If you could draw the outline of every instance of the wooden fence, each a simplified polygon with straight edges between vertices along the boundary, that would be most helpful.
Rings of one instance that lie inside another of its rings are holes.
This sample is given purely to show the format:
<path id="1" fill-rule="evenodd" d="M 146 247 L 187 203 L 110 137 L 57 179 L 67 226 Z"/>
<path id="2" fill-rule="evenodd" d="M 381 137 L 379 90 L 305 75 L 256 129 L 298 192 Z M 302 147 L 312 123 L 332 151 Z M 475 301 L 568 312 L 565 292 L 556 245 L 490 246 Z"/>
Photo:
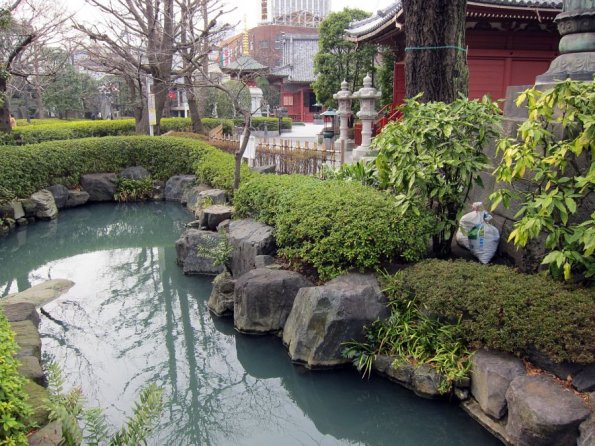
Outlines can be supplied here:
<path id="1" fill-rule="evenodd" d="M 257 139 L 256 156 L 254 163 L 255 167 L 275 165 L 277 174 L 289 174 L 298 173 L 308 175 L 318 175 L 324 166 L 339 167 L 343 161 L 340 150 L 327 150 L 324 144 L 320 145 L 316 143 L 290 140 L 274 139 L 265 140 Z M 220 149 L 233 154 L 239 147 L 239 138 L 214 133 L 209 135 L 209 142 Z"/>

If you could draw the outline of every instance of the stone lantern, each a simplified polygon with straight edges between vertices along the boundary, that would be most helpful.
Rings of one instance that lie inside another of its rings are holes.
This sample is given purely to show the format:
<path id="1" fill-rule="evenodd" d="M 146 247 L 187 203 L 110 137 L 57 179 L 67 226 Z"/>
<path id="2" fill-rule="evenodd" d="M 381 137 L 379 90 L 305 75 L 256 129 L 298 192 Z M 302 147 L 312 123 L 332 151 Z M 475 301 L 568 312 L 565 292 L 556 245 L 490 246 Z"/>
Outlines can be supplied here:
<path id="1" fill-rule="evenodd" d="M 536 84 L 548 84 L 569 78 L 575 80 L 592 81 L 595 73 L 595 0 L 563 0 L 563 12 L 556 16 L 555 20 L 558 26 L 559 33 L 562 37 L 559 44 L 560 55 L 552 62 L 548 71 L 537 77 Z"/>
<path id="2" fill-rule="evenodd" d="M 337 114 L 340 119 L 340 125 L 339 129 L 340 133 L 339 138 L 335 144 L 338 145 L 340 150 L 351 150 L 353 147 L 353 142 L 348 139 L 348 121 L 352 114 L 351 108 L 352 102 L 352 94 L 349 90 L 349 84 L 345 79 L 341 84 L 341 90 L 332 96 L 338 103 L 338 109 Z"/>
<path id="3" fill-rule="evenodd" d="M 381 96 L 381 93 L 372 86 L 372 80 L 368 72 L 363 81 L 363 87 L 352 96 L 360 101 L 360 110 L 357 114 L 358 118 L 362 121 L 362 141 L 360 146 L 353 151 L 353 162 L 372 155 L 370 146 L 372 135 L 372 127 L 373 123 L 377 117 L 376 102 Z"/>

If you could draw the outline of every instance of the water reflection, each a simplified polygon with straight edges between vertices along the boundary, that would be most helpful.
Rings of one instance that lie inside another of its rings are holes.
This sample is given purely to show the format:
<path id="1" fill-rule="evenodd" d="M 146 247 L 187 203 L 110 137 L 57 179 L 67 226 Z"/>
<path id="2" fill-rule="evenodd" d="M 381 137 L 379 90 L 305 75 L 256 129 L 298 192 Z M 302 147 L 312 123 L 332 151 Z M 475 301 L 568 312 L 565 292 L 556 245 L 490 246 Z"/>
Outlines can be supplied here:
<path id="1" fill-rule="evenodd" d="M 410 393 L 381 380 L 364 382 L 352 371 L 311 373 L 291 364 L 278 338 L 236 335 L 230 320 L 212 318 L 206 307 L 211 279 L 184 276 L 175 264 L 174 242 L 189 217 L 176 205 L 129 206 L 102 206 L 69 216 L 66 212 L 58 223 L 47 229 L 41 224 L 28 228 L 25 241 L 18 233 L 0 242 L 0 289 L 14 289 L 18 277 L 32 284 L 50 277 L 67 278 L 77 283 L 66 295 L 44 307 L 52 317 L 42 319 L 44 352 L 62 364 L 67 380 L 73 385 L 82 385 L 90 405 L 102 405 L 112 424 L 121 425 L 142 385 L 152 380 L 165 389 L 166 408 L 151 445 L 334 445 L 355 444 L 378 445 L 494 445 L 499 444 L 454 406 L 421 400 Z M 56 246 L 41 244 L 50 230 L 58 240 Z M 11 256 L 18 256 L 21 261 L 4 269 Z"/>

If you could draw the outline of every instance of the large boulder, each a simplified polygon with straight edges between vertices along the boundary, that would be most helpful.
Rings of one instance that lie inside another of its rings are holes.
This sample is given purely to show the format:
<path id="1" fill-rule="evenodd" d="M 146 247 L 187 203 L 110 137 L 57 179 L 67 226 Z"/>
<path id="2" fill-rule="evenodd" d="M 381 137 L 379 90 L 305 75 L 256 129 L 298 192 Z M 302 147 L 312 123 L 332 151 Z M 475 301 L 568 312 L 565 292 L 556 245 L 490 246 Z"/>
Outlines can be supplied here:
<path id="1" fill-rule="evenodd" d="M 70 208 L 80 206 L 85 204 L 89 201 L 90 195 L 85 191 L 80 191 L 70 190 L 68 194 L 68 198 L 65 207 Z"/>
<path id="2" fill-rule="evenodd" d="M 276 333 L 283 329 L 288 316 L 292 309 L 295 298 L 300 289 L 312 287 L 312 283 L 299 273 L 293 271 L 279 270 L 272 270 L 267 268 L 253 269 L 236 280 L 234 306 L 234 326 L 239 332 L 254 333 Z"/>
<path id="3" fill-rule="evenodd" d="M 69 194 L 69 190 L 63 185 L 59 184 L 55 184 L 47 188 L 52 194 L 54 198 L 57 208 L 61 209 L 65 208 L 68 200 Z"/>
<path id="4" fill-rule="evenodd" d="M 12 212 L 13 216 L 12 217 L 13 219 L 18 221 L 18 220 L 23 218 L 26 216 L 25 213 L 24 208 L 21 202 L 21 201 L 14 200 L 7 204 L 12 207 Z"/>
<path id="5" fill-rule="evenodd" d="M 31 199 L 22 199 L 21 202 L 25 215 L 27 218 L 35 217 L 36 209 L 37 207 L 35 202 Z"/>
<path id="6" fill-rule="evenodd" d="M 579 426 L 579 430 L 580 434 L 577 442 L 577 446 L 595 446 L 595 414 L 592 413 L 590 417 Z"/>
<path id="7" fill-rule="evenodd" d="M 374 361 L 373 366 L 374 370 L 381 375 L 400 384 L 408 389 L 413 390 L 413 375 L 416 368 L 411 364 L 407 363 L 399 364 L 395 364 L 396 357 L 384 355 L 377 355 Z"/>
<path id="8" fill-rule="evenodd" d="M 440 391 L 440 386 L 445 377 L 434 369 L 430 364 L 424 364 L 414 369 L 412 380 L 413 389 L 415 394 L 421 397 L 431 399 L 440 397 L 443 395 Z"/>
<path id="9" fill-rule="evenodd" d="M 97 173 L 93 174 L 81 175 L 81 188 L 89 194 L 88 202 L 96 202 L 113 201 L 116 192 L 117 178 L 116 174 L 112 173 Z"/>
<path id="10" fill-rule="evenodd" d="M 204 231 L 196 229 L 187 229 L 176 242 L 177 264 L 182 266 L 185 274 L 201 274 L 216 275 L 224 271 L 224 267 L 214 265 L 212 255 L 209 253 L 216 249 L 220 239 L 220 234 L 214 232 Z"/>
<path id="11" fill-rule="evenodd" d="M 15 334 L 15 341 L 19 347 L 19 349 L 16 355 L 19 358 L 29 356 L 40 358 L 41 352 L 41 341 L 37 326 L 29 320 L 10 323 L 11 328 Z"/>
<path id="12" fill-rule="evenodd" d="M 236 278 L 255 268 L 255 257 L 258 255 L 274 254 L 276 249 L 273 228 L 262 223 L 249 219 L 232 221 L 229 226 L 227 235 L 232 248 L 231 271 L 232 275 Z"/>
<path id="13" fill-rule="evenodd" d="M 196 180 L 196 176 L 192 175 L 177 175 L 179 176 L 174 176 L 168 179 L 165 185 L 164 196 L 165 200 L 172 201 L 177 201 L 182 202 L 182 199 L 185 192 L 193 186 Z"/>
<path id="14" fill-rule="evenodd" d="M 283 343 L 287 346 L 291 359 L 295 362 L 303 363 L 307 368 L 321 368 L 346 364 L 351 361 L 342 356 L 343 343 L 351 340 L 364 341 L 364 326 L 369 325 L 377 319 L 385 319 L 389 314 L 386 297 L 382 294 L 376 280 L 373 276 L 357 274 L 348 274 L 321 286 L 300 289 L 285 325 L 283 333 Z"/>
<path id="15" fill-rule="evenodd" d="M 63 443 L 62 423 L 59 421 L 55 421 L 48 424 L 37 431 L 31 435 L 28 439 L 28 446 L 58 446 Z"/>
<path id="16" fill-rule="evenodd" d="M 182 197 L 182 202 L 186 203 L 187 208 L 191 211 L 194 212 L 201 207 L 202 203 L 202 193 L 212 189 L 210 186 L 203 184 L 199 184 L 199 185 L 191 187 L 185 190 Z"/>
<path id="17" fill-rule="evenodd" d="M 27 302 L 19 302 L 15 303 L 11 303 L 3 305 L 1 305 L 8 322 L 18 322 L 26 320 L 32 321 L 35 326 L 39 326 L 40 318 L 35 305 L 31 303 Z"/>
<path id="18" fill-rule="evenodd" d="M 36 306 L 42 306 L 54 300 L 65 293 L 74 286 L 74 282 L 66 279 L 52 279 L 15 294 L 11 294 L 0 300 L 0 305 L 9 305 L 23 302 L 32 304 Z"/>
<path id="19" fill-rule="evenodd" d="M 484 412 L 495 419 L 501 419 L 506 413 L 506 393 L 512 380 L 519 376 L 526 374 L 522 361 L 511 355 L 499 352 L 483 350 L 479 350 L 473 355 L 472 362 L 472 371 L 471 392 Z"/>
<path id="20" fill-rule="evenodd" d="M 226 271 L 215 277 L 212 284 L 213 286 L 207 305 L 212 312 L 218 316 L 225 316 L 233 313 L 234 305 L 234 298 L 235 282 L 230 274 Z"/>
<path id="21" fill-rule="evenodd" d="M 19 358 L 20 365 L 18 369 L 19 373 L 26 378 L 30 379 L 40 385 L 46 385 L 46 379 L 43 370 L 42 370 L 39 358 L 34 356 L 24 356 Z"/>
<path id="22" fill-rule="evenodd" d="M 233 208 L 229 206 L 219 205 L 212 205 L 200 211 L 200 223 L 201 227 L 205 227 L 209 230 L 216 231 L 220 223 L 231 218 L 233 212 Z"/>
<path id="23" fill-rule="evenodd" d="M 579 392 L 588 392 L 595 391 L 595 364 L 590 364 L 578 372 L 573 378 L 573 384 Z"/>
<path id="24" fill-rule="evenodd" d="M 520 446 L 576 446 L 579 433 L 579 425 L 589 416 L 590 412 L 583 401 L 570 390 L 564 388 L 551 378 L 544 375 L 536 376 L 519 376 L 512 381 L 506 394 L 506 398 L 508 405 L 508 420 L 506 426 L 506 431 L 513 444 Z"/>
<path id="25" fill-rule="evenodd" d="M 58 214 L 58 209 L 55 202 L 54 198 L 51 192 L 47 190 L 43 189 L 31 195 L 31 199 L 35 204 L 35 217 L 42 220 L 48 220 L 55 219 Z"/>
<path id="26" fill-rule="evenodd" d="M 119 175 L 122 178 L 129 179 L 138 180 L 146 178 L 150 176 L 148 170 L 141 166 L 133 166 L 125 168 Z"/>

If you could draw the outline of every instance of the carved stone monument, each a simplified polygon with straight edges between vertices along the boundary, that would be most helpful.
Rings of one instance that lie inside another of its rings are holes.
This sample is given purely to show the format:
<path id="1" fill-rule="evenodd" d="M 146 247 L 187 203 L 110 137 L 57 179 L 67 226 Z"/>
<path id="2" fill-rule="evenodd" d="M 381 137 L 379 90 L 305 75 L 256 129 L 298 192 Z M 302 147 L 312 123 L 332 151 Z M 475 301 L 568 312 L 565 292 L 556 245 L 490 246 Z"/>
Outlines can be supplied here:
<path id="1" fill-rule="evenodd" d="M 352 150 L 354 146 L 353 141 L 349 139 L 348 134 L 349 129 L 348 126 L 348 121 L 352 114 L 351 108 L 352 102 L 352 94 L 349 90 L 349 85 L 345 79 L 341 84 L 341 90 L 332 96 L 338 101 L 338 109 L 337 114 L 340 119 L 340 134 L 339 138 L 335 143 L 335 149 L 341 149 L 342 146 L 346 150 Z"/>
<path id="2" fill-rule="evenodd" d="M 353 151 L 353 160 L 356 161 L 374 154 L 370 151 L 370 146 L 372 135 L 372 126 L 374 121 L 377 117 L 376 102 L 381 96 L 381 92 L 375 89 L 372 85 L 372 80 L 369 74 L 363 79 L 363 87 L 355 93 L 352 97 L 360 101 L 360 110 L 357 114 L 358 118 L 362 121 L 362 141 L 360 146 Z"/>
<path id="3" fill-rule="evenodd" d="M 563 12 L 558 15 L 555 20 L 558 26 L 559 33 L 562 37 L 559 44 L 560 55 L 552 62 L 548 71 L 536 78 L 536 85 L 554 83 L 558 81 L 570 78 L 575 80 L 592 81 L 595 73 L 595 0 L 564 0 L 563 5 Z"/>

